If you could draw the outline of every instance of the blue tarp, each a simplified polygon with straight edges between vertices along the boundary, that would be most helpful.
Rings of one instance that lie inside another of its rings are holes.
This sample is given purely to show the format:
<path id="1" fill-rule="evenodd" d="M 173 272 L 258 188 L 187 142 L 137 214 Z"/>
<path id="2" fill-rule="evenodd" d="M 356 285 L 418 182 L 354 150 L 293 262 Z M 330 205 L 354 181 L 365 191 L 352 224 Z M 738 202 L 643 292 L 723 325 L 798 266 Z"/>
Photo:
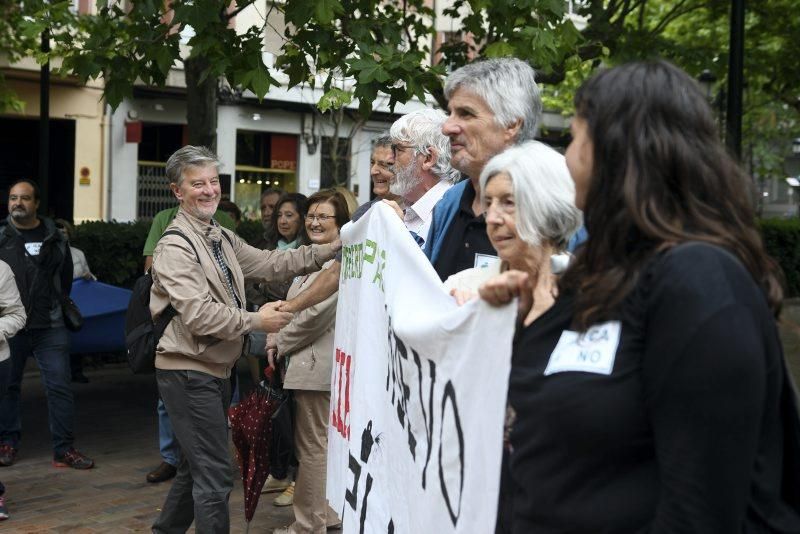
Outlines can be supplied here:
<path id="1" fill-rule="evenodd" d="M 92 280 L 75 279 L 72 287 L 71 296 L 81 311 L 84 318 L 84 324 L 81 330 L 71 334 L 72 340 L 71 353 L 111 352 L 124 350 L 124 328 L 125 316 L 132 291 Z"/>

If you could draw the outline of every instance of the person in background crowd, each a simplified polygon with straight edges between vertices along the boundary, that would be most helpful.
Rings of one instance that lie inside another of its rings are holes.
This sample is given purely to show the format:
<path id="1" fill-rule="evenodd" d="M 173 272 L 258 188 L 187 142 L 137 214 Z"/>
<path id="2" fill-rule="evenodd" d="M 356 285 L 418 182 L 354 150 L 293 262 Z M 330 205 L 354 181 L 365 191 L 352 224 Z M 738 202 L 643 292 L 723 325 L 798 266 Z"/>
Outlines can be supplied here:
<path id="1" fill-rule="evenodd" d="M 54 453 L 52 466 L 88 469 L 94 467 L 94 461 L 73 448 L 74 401 L 70 383 L 69 353 L 70 337 L 64 322 L 62 307 L 62 298 L 69 295 L 72 285 L 73 265 L 68 244 L 51 219 L 37 216 L 40 198 L 38 185 L 30 180 L 19 180 L 12 185 L 9 192 L 9 216 L 0 233 L 0 258 L 11 267 L 27 316 L 26 327 L 9 340 L 12 364 L 11 375 L 6 393 L 0 403 L 0 467 L 14 464 L 21 435 L 21 384 L 27 358 L 32 355 L 36 360 L 47 395 L 48 415 Z"/>
<path id="2" fill-rule="evenodd" d="M 265 230 L 272 226 L 272 215 L 280 198 L 284 194 L 283 190 L 276 188 L 267 188 L 262 191 L 260 201 L 261 221 Z"/>
<path id="3" fill-rule="evenodd" d="M 515 336 L 508 398 L 511 412 L 510 467 L 502 481 L 512 502 L 499 513 L 500 532 L 532 532 L 546 525 L 550 530 L 576 532 L 800 532 L 800 484 L 797 461 L 800 444 L 796 399 L 783 356 L 775 318 L 783 299 L 779 266 L 766 254 L 755 220 L 749 177 L 739 168 L 719 140 L 712 110 L 694 79 L 665 61 L 632 63 L 597 73 L 578 90 L 566 159 L 590 236 L 560 280 L 558 301 L 532 325 L 522 325 Z M 510 270 L 480 287 L 481 297 L 498 304 L 527 291 L 528 275 Z"/>
<path id="4" fill-rule="evenodd" d="M 307 210 L 307 199 L 305 195 L 298 193 L 286 193 L 278 200 L 272 215 L 271 226 L 274 231 L 272 249 L 284 250 L 293 249 L 308 243 L 304 221 Z M 287 281 L 261 282 L 250 285 L 247 293 L 248 301 L 259 306 L 265 303 L 285 300 L 292 280 Z M 262 490 L 267 493 L 282 491 L 273 501 L 274 506 L 291 506 L 293 502 L 294 490 L 294 483 L 291 479 L 290 473 L 273 471 L 270 474 Z M 262 376 L 260 365 L 258 376 Z"/>
<path id="5" fill-rule="evenodd" d="M 150 310 L 155 320 L 171 304 L 177 311 L 158 342 L 155 363 L 159 391 L 170 416 L 183 458 L 159 516 L 152 528 L 155 533 L 185 532 L 194 521 L 197 532 L 228 532 L 230 525 L 228 502 L 233 483 L 228 441 L 227 410 L 230 399 L 230 374 L 243 349 L 243 336 L 252 331 L 275 332 L 291 321 L 291 314 L 277 311 L 278 303 L 266 304 L 257 313 L 245 310 L 244 280 L 290 278 L 320 269 L 325 262 L 333 258 L 341 245 L 339 241 L 326 245 L 314 245 L 280 251 L 262 251 L 246 244 L 233 233 L 221 228 L 213 218 L 221 195 L 217 157 L 205 147 L 185 146 L 171 155 L 165 167 L 171 189 L 180 203 L 180 208 L 170 227 L 186 236 L 168 235 L 161 238 L 154 251 Z"/>
<path id="6" fill-rule="evenodd" d="M 159 432 L 159 450 L 162 462 L 145 476 L 148 483 L 159 483 L 175 478 L 181 458 L 180 449 L 163 401 L 159 395 L 157 403 L 158 426 Z M 178 206 L 159 211 L 153 218 L 143 250 L 143 255 L 145 259 L 145 273 L 152 267 L 152 254 L 163 233 L 177 214 Z M 223 227 L 234 232 L 236 227 L 233 220 L 225 211 L 218 209 L 214 215 L 214 219 Z"/>
<path id="7" fill-rule="evenodd" d="M 303 222 L 307 207 L 307 199 L 305 195 L 298 193 L 285 193 L 278 201 L 273 212 L 270 227 L 274 229 L 274 234 L 265 237 L 263 250 L 282 250 L 293 249 L 308 243 Z M 247 286 L 247 301 L 253 306 L 260 306 L 266 303 L 285 299 L 291 282 L 282 282 L 256 283 Z"/>
<path id="8" fill-rule="evenodd" d="M 241 211 L 237 205 L 233 202 L 228 200 L 224 200 L 219 202 L 219 209 L 227 213 L 234 222 L 235 228 L 239 228 L 238 227 L 241 221 L 242 215 Z"/>
<path id="9" fill-rule="evenodd" d="M 264 250 L 270 250 L 274 249 L 275 245 L 274 229 L 272 223 L 272 217 L 278 201 L 284 194 L 283 190 L 272 188 L 267 188 L 262 191 L 260 201 L 260 211 L 263 233 L 251 243 L 252 246 Z"/>
<path id="10" fill-rule="evenodd" d="M 276 534 L 325 532 L 326 528 L 341 525 L 341 521 L 326 501 L 327 453 L 327 435 L 336 312 L 338 292 L 321 303 L 303 310 L 275 335 L 269 335 L 267 347 L 271 367 L 275 365 L 275 353 L 288 363 L 283 387 L 293 392 L 295 404 L 295 451 L 299 463 L 296 482 L 294 504 L 295 522 L 287 528 L 274 530 Z M 349 215 L 345 199 L 336 190 L 322 190 L 310 196 L 308 213 L 305 218 L 305 227 L 311 243 L 326 244 L 338 240 L 340 228 L 349 221 Z M 318 272 L 295 279 L 287 295 L 291 297 L 308 287 Z M 335 261 L 331 260 L 322 269 L 329 268 Z"/>
<path id="11" fill-rule="evenodd" d="M 447 191 L 460 177 L 459 172 L 450 166 L 450 141 L 442 132 L 442 127 L 447 117 L 441 110 L 425 109 L 407 113 L 392 124 L 390 131 L 394 160 L 393 168 L 395 175 L 390 187 L 391 192 L 401 198 L 406 207 L 403 211 L 398 204 L 391 204 L 398 212 L 408 229 L 423 246 L 430 227 L 433 208 Z"/>
<path id="12" fill-rule="evenodd" d="M 307 205 L 307 199 L 305 195 L 298 193 L 286 193 L 279 199 L 272 217 L 272 225 L 276 232 L 276 238 L 275 249 L 280 250 L 292 249 L 307 243 L 308 241 L 303 223 Z"/>
<path id="13" fill-rule="evenodd" d="M 399 201 L 399 197 L 391 192 L 390 187 L 392 181 L 394 177 L 394 154 L 391 139 L 388 134 L 384 134 L 376 139 L 373 144 L 370 160 L 370 176 L 373 184 L 372 193 L 378 199 L 383 199 Z M 356 217 L 355 212 L 352 217 Z"/>
<path id="14" fill-rule="evenodd" d="M 14 275 L 10 267 L 4 262 L 0 260 L 0 402 L 5 395 L 12 373 L 12 362 L 8 342 L 18 331 L 24 327 L 27 319 L 24 307 L 21 301 Z M 0 522 L 9 518 L 9 512 L 5 502 L 5 486 L 0 481 Z"/>
<path id="15" fill-rule="evenodd" d="M 96 280 L 96 278 L 91 272 L 87 261 L 83 251 L 71 245 L 71 242 L 69 246 L 72 258 L 73 266 L 73 279 L 81 278 L 87 280 Z M 71 381 L 79 383 L 87 383 L 90 381 L 83 372 L 83 357 L 79 354 L 70 354 Z M 69 243 L 74 235 L 74 229 L 70 223 L 63 219 L 55 219 L 54 222 L 57 228 L 61 233 Z"/>

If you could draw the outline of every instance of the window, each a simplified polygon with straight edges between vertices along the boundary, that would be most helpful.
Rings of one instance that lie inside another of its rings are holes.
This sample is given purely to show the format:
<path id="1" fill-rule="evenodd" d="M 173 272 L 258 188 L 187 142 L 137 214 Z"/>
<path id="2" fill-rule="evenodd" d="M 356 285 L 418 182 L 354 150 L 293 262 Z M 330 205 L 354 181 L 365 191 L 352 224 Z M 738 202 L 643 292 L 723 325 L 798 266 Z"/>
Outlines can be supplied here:
<path id="1" fill-rule="evenodd" d="M 347 187 L 349 184 L 351 157 L 351 143 L 349 138 L 339 137 L 335 146 L 331 137 L 323 137 L 321 145 L 321 167 L 320 184 L 323 189 L 340 185 Z"/>

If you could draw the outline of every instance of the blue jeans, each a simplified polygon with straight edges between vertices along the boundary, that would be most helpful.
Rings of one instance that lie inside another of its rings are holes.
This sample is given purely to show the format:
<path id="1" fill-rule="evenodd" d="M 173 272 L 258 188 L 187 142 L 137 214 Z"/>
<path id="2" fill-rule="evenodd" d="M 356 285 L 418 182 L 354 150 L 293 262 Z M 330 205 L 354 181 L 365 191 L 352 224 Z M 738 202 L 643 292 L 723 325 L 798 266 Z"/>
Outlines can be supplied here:
<path id="1" fill-rule="evenodd" d="M 49 423 L 54 453 L 60 455 L 67 451 L 73 445 L 74 401 L 70 384 L 71 376 L 69 353 L 70 340 L 68 330 L 64 327 L 43 329 L 22 330 L 9 340 L 11 355 L 11 373 L 7 391 L 0 403 L 0 441 L 17 449 L 21 436 L 21 384 L 25 365 L 29 356 L 33 354 L 39 368 L 47 399 Z"/>
<path id="2" fill-rule="evenodd" d="M 174 433 L 170 419 L 163 401 L 159 396 L 157 407 L 159 431 L 159 447 L 161 456 L 163 461 L 175 467 L 179 465 L 181 456 L 180 447 Z"/>

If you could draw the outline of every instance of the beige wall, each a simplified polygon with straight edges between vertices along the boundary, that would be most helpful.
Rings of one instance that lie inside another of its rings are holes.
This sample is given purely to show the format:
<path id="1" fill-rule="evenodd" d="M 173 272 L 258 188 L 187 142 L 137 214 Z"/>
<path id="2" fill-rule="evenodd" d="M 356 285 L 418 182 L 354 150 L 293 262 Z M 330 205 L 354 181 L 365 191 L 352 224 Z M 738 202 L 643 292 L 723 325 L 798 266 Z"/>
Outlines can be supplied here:
<path id="1" fill-rule="evenodd" d="M 86 87 L 54 81 L 51 83 L 50 104 L 50 117 L 75 120 L 75 162 L 73 171 L 74 183 L 74 207 L 73 216 L 76 223 L 103 218 L 104 163 L 103 158 L 104 136 L 104 127 L 103 104 L 101 100 L 101 89 L 97 87 Z M 14 79 L 12 73 L 6 73 L 7 80 L 11 89 L 25 102 L 24 112 L 20 114 L 9 114 L 9 116 L 39 117 L 39 82 L 20 79 Z M 80 185 L 80 170 L 84 167 L 89 169 L 90 185 Z"/>

